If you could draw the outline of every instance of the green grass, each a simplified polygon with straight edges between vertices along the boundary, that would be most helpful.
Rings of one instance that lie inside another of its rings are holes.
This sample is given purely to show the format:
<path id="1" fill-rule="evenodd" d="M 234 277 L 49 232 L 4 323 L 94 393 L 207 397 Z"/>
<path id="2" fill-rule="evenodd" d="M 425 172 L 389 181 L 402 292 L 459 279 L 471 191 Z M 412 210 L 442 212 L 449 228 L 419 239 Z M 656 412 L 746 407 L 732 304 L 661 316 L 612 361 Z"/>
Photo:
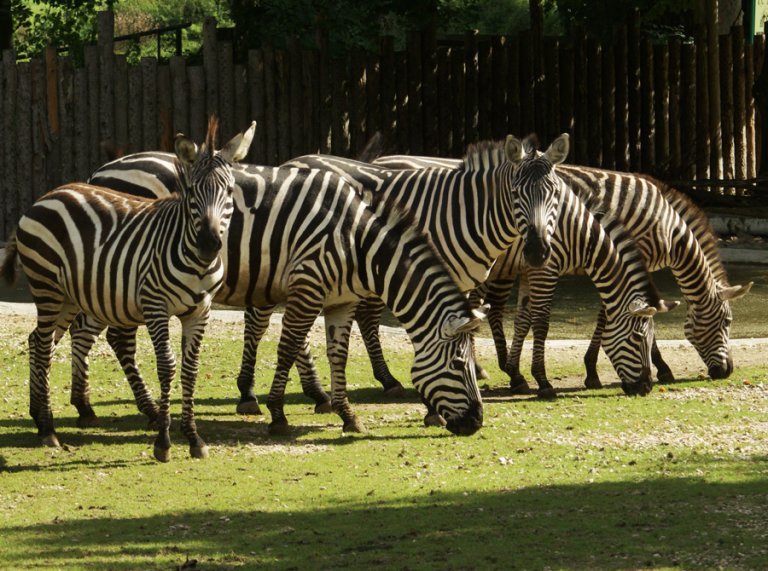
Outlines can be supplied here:
<path id="1" fill-rule="evenodd" d="M 0 332 L 0 534 L 0 569 L 173 569 L 194 558 L 200 569 L 640 569 L 758 569 L 768 560 L 768 369 L 742 367 L 723 383 L 685 379 L 640 398 L 625 398 L 615 385 L 600 391 L 565 390 L 554 403 L 507 395 L 500 373 L 485 382 L 485 427 L 468 439 L 422 425 L 422 408 L 412 390 L 405 401 L 382 400 L 358 341 L 348 367 L 351 400 L 369 433 L 344 437 L 335 415 L 314 415 L 293 378 L 286 411 L 293 427 L 290 436 L 275 438 L 266 434 L 266 419 L 236 416 L 234 379 L 239 362 L 241 324 L 216 324 L 206 337 L 196 403 L 199 431 L 212 448 L 209 460 L 190 460 L 182 438 L 175 429 L 172 462 L 160 465 L 152 459 L 152 433 L 134 407 L 129 389 L 103 340 L 92 355 L 93 402 L 103 426 L 83 431 L 74 427 L 75 412 L 68 402 L 69 357 L 66 339 L 57 351 L 52 371 L 52 400 L 63 449 L 41 449 L 26 410 L 28 405 L 26 337 L 31 320 L 14 318 Z M 272 327 L 260 349 L 258 393 L 264 397 L 274 364 L 276 332 Z M 411 360 L 411 349 L 385 346 L 394 373 L 406 381 Z M 141 332 L 140 363 L 153 389 L 157 386 L 149 342 Z M 581 375 L 579 362 L 548 362 L 552 378 Z M 327 380 L 325 359 L 317 359 L 321 374 Z M 175 401 L 172 412 L 178 420 L 179 402 Z"/>

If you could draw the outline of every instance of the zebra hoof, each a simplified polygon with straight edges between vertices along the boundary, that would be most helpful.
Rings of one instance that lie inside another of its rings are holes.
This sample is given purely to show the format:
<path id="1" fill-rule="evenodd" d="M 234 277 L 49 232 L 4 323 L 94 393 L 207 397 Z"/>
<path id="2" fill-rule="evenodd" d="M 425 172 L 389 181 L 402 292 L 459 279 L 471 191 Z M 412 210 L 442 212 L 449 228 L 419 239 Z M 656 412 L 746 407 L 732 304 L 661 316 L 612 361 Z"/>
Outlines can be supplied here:
<path id="1" fill-rule="evenodd" d="M 513 377 L 510 381 L 510 390 L 512 394 L 525 395 L 532 394 L 532 391 L 526 381 L 522 376 L 517 377 Z"/>
<path id="2" fill-rule="evenodd" d="M 440 414 L 434 413 L 432 414 L 428 414 L 424 417 L 423 421 L 425 426 L 429 427 L 430 426 L 439 427 L 441 428 L 447 425 L 446 421 Z"/>
<path id="3" fill-rule="evenodd" d="M 50 433 L 52 434 L 47 435 L 42 438 L 42 444 L 46 447 L 57 448 L 61 447 L 60 443 L 55 433 Z"/>
<path id="4" fill-rule="evenodd" d="M 666 371 L 664 372 L 659 372 L 657 375 L 657 379 L 659 383 L 672 383 L 675 381 L 675 377 L 671 371 Z"/>
<path id="5" fill-rule="evenodd" d="M 481 366 L 480 365 L 476 365 L 476 378 L 479 380 L 486 380 L 490 378 L 490 376 L 488 372 Z"/>
<path id="6" fill-rule="evenodd" d="M 593 376 L 589 375 L 585 378 L 584 384 L 587 389 L 599 389 L 603 387 L 602 383 L 597 375 Z"/>
<path id="7" fill-rule="evenodd" d="M 652 391 L 652 387 L 651 383 L 645 382 L 635 382 L 631 383 L 623 382 L 622 385 L 622 389 L 626 395 L 631 396 L 644 396 L 648 395 Z"/>
<path id="8" fill-rule="evenodd" d="M 170 452 L 170 448 L 162 448 L 154 445 L 154 449 L 153 453 L 156 460 L 160 462 L 166 463 L 170 461 L 171 456 Z"/>
<path id="9" fill-rule="evenodd" d="M 398 382 L 397 384 L 384 389 L 384 396 L 394 398 L 401 398 L 406 396 L 406 392 L 403 386 Z"/>
<path id="10" fill-rule="evenodd" d="M 366 429 L 360 420 L 355 417 L 353 419 L 345 422 L 342 429 L 342 433 L 365 433 Z"/>
<path id="11" fill-rule="evenodd" d="M 268 434 L 272 436 L 283 436 L 288 435 L 290 430 L 290 426 L 287 421 L 283 421 L 271 422 L 268 427 Z"/>
<path id="12" fill-rule="evenodd" d="M 246 401 L 238 403 L 236 410 L 237 413 L 243 415 L 263 415 L 262 411 L 260 408 L 258 401 L 252 400 L 254 401 Z"/>
<path id="13" fill-rule="evenodd" d="M 76 421 L 76 426 L 79 428 L 90 428 L 100 426 L 100 420 L 95 414 L 90 416 L 80 416 Z"/>
<path id="14" fill-rule="evenodd" d="M 209 450 L 207 445 L 203 445 L 201 446 L 190 446 L 190 455 L 192 458 L 203 459 L 208 458 L 209 454 Z"/>
<path id="15" fill-rule="evenodd" d="M 319 403 L 315 405 L 314 412 L 316 414 L 328 414 L 333 412 L 332 406 L 330 401 L 328 401 L 323 403 Z"/>
<path id="16" fill-rule="evenodd" d="M 553 387 L 547 387 L 538 389 L 537 393 L 537 397 L 541 399 L 545 399 L 550 400 L 557 398 L 557 393 Z"/>

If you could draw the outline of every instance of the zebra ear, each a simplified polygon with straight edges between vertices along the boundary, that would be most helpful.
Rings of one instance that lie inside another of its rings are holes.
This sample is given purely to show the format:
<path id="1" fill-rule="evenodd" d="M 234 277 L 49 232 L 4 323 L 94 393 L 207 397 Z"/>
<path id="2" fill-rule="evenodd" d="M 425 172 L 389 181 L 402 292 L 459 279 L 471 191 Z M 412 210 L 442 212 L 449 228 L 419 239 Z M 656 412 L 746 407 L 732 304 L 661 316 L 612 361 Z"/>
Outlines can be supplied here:
<path id="1" fill-rule="evenodd" d="M 655 307 L 649 305 L 646 301 L 639 299 L 634 299 L 628 306 L 628 312 L 637 317 L 646 317 L 650 318 L 654 316 L 658 311 Z"/>
<path id="2" fill-rule="evenodd" d="M 523 143 L 513 135 L 507 135 L 504 148 L 507 159 L 514 164 L 521 162 L 523 158 Z"/>
<path id="3" fill-rule="evenodd" d="M 466 316 L 450 315 L 442 325 L 442 333 L 447 338 L 451 338 L 457 336 L 458 334 L 471 332 L 479 327 L 486 315 L 476 311 L 472 313 L 474 316 L 473 318 Z"/>
<path id="4" fill-rule="evenodd" d="M 237 162 L 246 157 L 255 133 L 256 122 L 252 121 L 251 125 L 246 131 L 235 136 L 222 148 L 221 153 L 224 159 L 231 163 Z"/>
<path id="5" fill-rule="evenodd" d="M 553 164 L 560 164 L 565 160 L 569 152 L 569 136 L 567 133 L 563 133 L 553 142 L 544 154 Z"/>
<path id="6" fill-rule="evenodd" d="M 665 313 L 673 310 L 680 305 L 680 301 L 674 301 L 660 300 L 658 310 L 659 313 Z"/>
<path id="7" fill-rule="evenodd" d="M 754 282 L 749 282 L 745 285 L 739 285 L 724 287 L 718 292 L 719 296 L 722 301 L 727 301 L 739 299 L 748 294 Z"/>
<path id="8" fill-rule="evenodd" d="M 174 143 L 174 149 L 177 156 L 183 163 L 188 165 L 193 163 L 198 157 L 198 148 L 195 143 L 181 133 L 177 133 Z"/>

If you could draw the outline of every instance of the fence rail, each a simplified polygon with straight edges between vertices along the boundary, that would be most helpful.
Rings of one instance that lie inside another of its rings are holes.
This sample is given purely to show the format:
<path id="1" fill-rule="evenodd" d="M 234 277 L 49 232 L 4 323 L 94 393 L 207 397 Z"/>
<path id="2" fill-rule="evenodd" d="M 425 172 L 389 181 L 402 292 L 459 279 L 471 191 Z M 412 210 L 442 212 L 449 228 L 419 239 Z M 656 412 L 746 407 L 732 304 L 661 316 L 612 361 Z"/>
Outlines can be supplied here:
<path id="1" fill-rule="evenodd" d="M 98 14 L 98 44 L 86 47 L 82 68 L 50 48 L 42 58 L 17 63 L 12 51 L 4 52 L 0 66 L 0 208 L 0 237 L 5 237 L 32 200 L 63 182 L 84 179 L 105 160 L 104 144 L 117 145 L 127 152 L 171 148 L 174 133 L 179 130 L 201 140 L 209 113 L 219 115 L 224 138 L 257 119 L 257 133 L 248 160 L 260 164 L 276 164 L 309 151 L 355 156 L 377 130 L 383 133 L 391 151 L 461 157 L 468 142 L 534 132 L 546 143 L 563 131 L 572 134 L 571 162 L 655 174 L 665 179 L 754 179 L 760 143 L 755 132 L 755 108 L 751 89 L 765 53 L 763 36 L 746 46 L 741 27 L 717 39 L 715 57 L 709 57 L 706 30 L 701 28 L 694 43 L 654 41 L 641 35 L 635 23 L 615 32 L 612 41 L 600 41 L 579 33 L 569 37 L 536 37 L 530 32 L 502 38 L 469 34 L 443 43 L 428 33 L 410 32 L 404 50 L 397 50 L 391 37 L 382 37 L 378 53 L 355 53 L 333 59 L 325 45 L 309 50 L 292 41 L 287 48 L 250 50 L 244 63 L 235 62 L 231 42 L 219 40 L 214 19 L 204 22 L 203 64 L 193 65 L 179 55 L 166 62 L 144 57 L 136 66 L 114 52 L 114 22 L 112 12 Z"/>

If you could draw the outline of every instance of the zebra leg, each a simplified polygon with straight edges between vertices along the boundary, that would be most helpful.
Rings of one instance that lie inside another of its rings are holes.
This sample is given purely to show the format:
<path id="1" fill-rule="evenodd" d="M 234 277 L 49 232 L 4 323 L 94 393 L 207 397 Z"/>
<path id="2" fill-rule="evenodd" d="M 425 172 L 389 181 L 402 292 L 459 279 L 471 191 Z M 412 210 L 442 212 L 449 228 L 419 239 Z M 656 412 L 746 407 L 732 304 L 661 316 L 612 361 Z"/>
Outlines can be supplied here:
<path id="1" fill-rule="evenodd" d="M 288 433 L 289 424 L 284 412 L 284 396 L 290 368 L 296 359 L 297 353 L 303 345 L 312 325 L 322 309 L 322 292 L 316 292 L 315 296 L 311 298 L 304 296 L 289 295 L 284 313 L 280 340 L 277 351 L 277 363 L 273 380 L 267 400 L 267 406 L 272 419 L 268 428 L 268 433 L 272 435 L 283 435 Z M 306 276 L 303 286 L 312 280 Z M 323 283 L 318 278 L 315 283 Z"/>
<path id="2" fill-rule="evenodd" d="M 365 299 L 358 304 L 355 314 L 372 366 L 375 379 L 381 383 L 385 396 L 400 397 L 405 396 L 405 390 L 401 383 L 392 375 L 384 358 L 379 335 L 379 327 L 383 310 L 385 306 L 381 300 L 375 299 Z"/>
<path id="3" fill-rule="evenodd" d="M 532 281 L 536 282 L 536 287 L 530 290 L 530 307 L 531 325 L 534 337 L 533 344 L 532 363 L 531 372 L 538 384 L 537 395 L 541 398 L 556 398 L 556 392 L 547 377 L 545 363 L 545 343 L 548 333 L 551 304 L 557 277 L 553 272 L 543 267 L 542 271 L 537 271 L 536 276 Z"/>
<path id="4" fill-rule="evenodd" d="M 79 416 L 75 424 L 80 428 L 99 426 L 99 420 L 90 403 L 89 368 L 88 355 L 98 336 L 105 327 L 81 312 L 73 320 L 70 330 L 71 342 L 72 370 L 70 403 L 76 407 Z"/>
<path id="5" fill-rule="evenodd" d="M 504 280 L 493 280 L 485 283 L 484 286 L 486 290 L 485 302 L 491 306 L 487 316 L 489 325 L 492 332 L 499 368 L 506 373 L 509 360 L 509 355 L 504 328 L 504 310 L 506 306 L 511 292 L 514 285 L 514 281 Z M 527 387 L 524 378 L 523 381 Z"/>
<path id="6" fill-rule="evenodd" d="M 182 432 L 188 439 L 191 457 L 200 459 L 208 457 L 208 447 L 198 433 L 194 416 L 194 392 L 199 369 L 199 357 L 201 345 L 206 326 L 208 322 L 210 307 L 205 307 L 200 314 L 182 319 L 182 350 L 181 373 L 182 404 L 181 427 Z"/>
<path id="7" fill-rule="evenodd" d="M 507 359 L 504 369 L 510 377 L 510 389 L 513 394 L 531 394 L 532 391 L 520 370 L 520 360 L 525 339 L 531 327 L 530 301 L 526 275 L 522 273 L 518 293 L 517 311 L 514 322 L 513 340 L 509 347 Z"/>
<path id="8" fill-rule="evenodd" d="M 488 373 L 480 363 L 479 359 L 477 358 L 476 339 L 474 333 L 471 333 L 471 345 L 472 353 L 475 365 L 476 376 L 478 380 L 484 380 L 490 377 Z M 479 308 L 482 304 L 484 299 L 486 299 L 486 292 L 483 286 L 480 286 L 469 293 L 468 297 L 470 304 L 473 309 Z"/>
<path id="9" fill-rule="evenodd" d="M 586 370 L 585 386 L 590 389 L 597 389 L 602 388 L 602 384 L 600 380 L 596 365 L 602 340 L 602 336 L 606 323 L 606 317 L 605 308 L 602 306 L 597 318 L 596 327 L 587 350 L 584 356 L 584 362 Z"/>
<path id="10" fill-rule="evenodd" d="M 263 336 L 269 324 L 270 317 L 274 309 L 274 305 L 260 307 L 247 306 L 244 315 L 244 344 L 240 371 L 237 380 L 237 385 L 240 392 L 240 399 L 236 409 L 237 414 L 252 415 L 259 415 L 263 414 L 260 408 L 257 397 L 254 391 L 255 379 L 255 365 L 259 341 Z"/>
<path id="11" fill-rule="evenodd" d="M 137 328 L 133 327 L 127 328 L 121 328 L 109 327 L 107 331 L 107 340 L 120 363 L 134 396 L 138 410 L 148 418 L 150 428 L 155 428 L 158 417 L 158 405 L 154 400 L 147 384 L 139 372 L 136 362 L 136 336 Z"/>
<path id="12" fill-rule="evenodd" d="M 657 370 L 657 379 L 659 383 L 669 383 L 674 382 L 675 378 L 670 368 L 662 357 L 657 345 L 655 334 L 654 337 L 651 355 L 652 361 Z"/>
<path id="13" fill-rule="evenodd" d="M 50 447 L 59 447 L 60 444 L 54 428 L 50 399 L 49 377 L 53 351 L 55 347 L 56 341 L 60 339 L 77 313 L 77 308 L 62 303 L 51 305 L 48 297 L 44 305 L 37 303 L 38 317 L 36 327 L 28 337 L 30 370 L 30 398 L 29 413 L 36 425 L 43 444 Z M 49 295 L 53 292 L 45 292 Z"/>
<path id="14" fill-rule="evenodd" d="M 337 308 L 330 312 L 326 312 L 324 317 L 325 322 L 327 349 L 327 354 L 331 369 L 331 382 L 332 404 L 333 410 L 343 419 L 343 432 L 365 432 L 365 428 L 353 412 L 349 403 L 347 395 L 345 370 L 348 356 L 349 338 L 354 316 L 354 305 L 348 305 Z"/>
<path id="15" fill-rule="evenodd" d="M 316 402 L 314 412 L 317 414 L 326 414 L 333 411 L 330 398 L 323 388 L 313 359 L 309 347 L 309 341 L 307 337 L 297 353 L 295 364 L 298 370 L 303 393 L 309 398 Z"/>
<path id="16" fill-rule="evenodd" d="M 154 457 L 161 462 L 168 462 L 170 458 L 170 450 L 171 444 L 169 431 L 170 427 L 170 394 L 171 384 L 176 372 L 176 360 L 170 344 L 168 316 L 161 309 L 154 311 L 146 307 L 144 312 L 153 315 L 152 319 L 146 318 L 147 326 L 153 345 L 156 357 L 157 371 L 160 387 L 160 393 L 158 419 L 158 433 L 154 445 Z"/>

